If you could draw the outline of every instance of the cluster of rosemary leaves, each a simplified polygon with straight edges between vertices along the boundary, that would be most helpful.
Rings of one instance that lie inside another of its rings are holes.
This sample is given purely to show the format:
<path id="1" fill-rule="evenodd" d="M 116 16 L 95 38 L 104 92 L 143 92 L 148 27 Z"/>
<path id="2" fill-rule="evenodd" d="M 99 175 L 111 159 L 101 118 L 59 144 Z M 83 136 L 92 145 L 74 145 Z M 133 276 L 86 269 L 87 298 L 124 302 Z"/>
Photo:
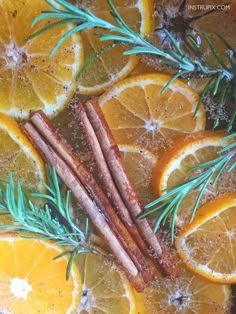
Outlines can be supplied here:
<path id="1" fill-rule="evenodd" d="M 76 7 L 63 0 L 45 0 L 52 9 L 35 18 L 31 25 L 34 25 L 43 19 L 57 19 L 54 23 L 48 25 L 28 38 L 29 40 L 52 28 L 65 23 L 75 22 L 76 26 L 65 34 L 52 49 L 49 56 L 53 55 L 64 41 L 73 34 L 91 28 L 99 28 L 105 31 L 98 36 L 101 41 L 109 43 L 87 60 L 78 75 L 97 57 L 105 51 L 117 45 L 123 44 L 126 48 L 124 55 L 141 54 L 154 55 L 159 63 L 177 71 L 162 90 L 163 93 L 176 78 L 206 77 L 208 81 L 200 96 L 200 100 L 195 113 L 196 115 L 204 97 L 210 93 L 217 102 L 217 112 L 214 127 L 219 125 L 221 113 L 229 97 L 234 103 L 236 99 L 236 52 L 219 34 L 214 35 L 226 46 L 226 54 L 227 64 L 224 62 L 206 33 L 200 33 L 201 38 L 205 40 L 211 52 L 215 59 L 215 63 L 210 62 L 205 55 L 198 41 L 189 35 L 185 39 L 186 47 L 192 51 L 191 57 L 186 54 L 172 35 L 167 29 L 163 30 L 170 42 L 170 47 L 160 49 L 153 45 L 146 39 L 129 28 L 117 11 L 111 0 L 107 0 L 114 20 L 114 25 L 81 8 Z M 71 256 L 67 274 L 69 273 L 71 263 L 76 254 L 91 251 L 87 243 L 88 233 L 88 223 L 82 229 L 75 225 L 70 217 L 69 208 L 69 192 L 62 198 L 58 180 L 54 169 L 48 169 L 48 176 L 49 182 L 46 186 L 47 194 L 35 193 L 31 194 L 48 202 L 43 208 L 38 210 L 23 191 L 20 184 L 15 184 L 10 174 L 8 185 L 0 184 L 0 209 L 10 214 L 17 223 L 6 227 L 18 228 L 22 232 L 32 232 L 38 237 L 52 240 L 71 249 L 65 253 Z M 189 170 L 201 169 L 200 173 L 192 176 L 185 182 L 175 187 L 171 187 L 159 198 L 147 205 L 145 213 L 138 217 L 141 218 L 154 213 L 159 213 L 154 229 L 154 233 L 168 219 L 170 220 L 171 238 L 174 239 L 174 222 L 179 206 L 189 192 L 195 190 L 199 191 L 197 199 L 192 211 L 192 220 L 201 198 L 206 188 L 209 183 L 215 184 L 224 170 L 229 172 L 236 167 L 236 162 L 234 158 L 236 154 L 236 141 L 233 141 L 219 151 L 219 156 L 215 159 L 195 167 Z M 236 117 L 236 110 L 234 108 L 226 129 L 231 130 Z M 225 139 L 236 139 L 236 133 L 230 135 Z"/>

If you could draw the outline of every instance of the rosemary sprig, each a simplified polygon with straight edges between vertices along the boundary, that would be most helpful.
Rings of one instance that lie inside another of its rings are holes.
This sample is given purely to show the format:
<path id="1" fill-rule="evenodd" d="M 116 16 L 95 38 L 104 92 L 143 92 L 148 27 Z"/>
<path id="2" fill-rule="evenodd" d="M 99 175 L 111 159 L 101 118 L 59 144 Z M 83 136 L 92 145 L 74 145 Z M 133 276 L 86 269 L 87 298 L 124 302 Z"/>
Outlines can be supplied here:
<path id="1" fill-rule="evenodd" d="M 44 0 L 54 10 L 44 12 L 33 20 L 32 25 L 34 25 L 40 21 L 46 19 L 58 19 L 55 23 L 50 24 L 31 35 L 28 39 L 31 39 L 48 30 L 59 25 L 71 22 L 75 22 L 77 25 L 69 31 L 63 35 L 50 52 L 49 56 L 53 55 L 64 41 L 70 36 L 77 32 L 90 28 L 97 28 L 108 31 L 98 35 L 100 40 L 104 42 L 109 41 L 109 44 L 102 48 L 89 58 L 81 69 L 78 75 L 79 76 L 91 62 L 103 52 L 117 45 L 122 44 L 129 47 L 124 51 L 124 55 L 141 54 L 148 54 L 156 56 L 158 63 L 172 68 L 177 71 L 168 83 L 163 87 L 162 93 L 166 90 L 174 80 L 178 78 L 205 77 L 210 77 L 201 95 L 199 103 L 195 112 L 196 115 L 205 96 L 209 94 L 213 97 L 217 104 L 216 115 L 214 127 L 218 126 L 224 105 L 231 95 L 234 104 L 236 101 L 236 52 L 218 33 L 216 35 L 220 42 L 224 44 L 226 48 L 226 56 L 228 60 L 228 64 L 225 63 L 218 53 L 212 42 L 205 32 L 201 33 L 201 37 L 207 43 L 212 55 L 215 59 L 215 63 L 210 62 L 205 56 L 201 48 L 200 41 L 188 36 L 185 41 L 186 45 L 193 52 L 193 56 L 189 57 L 181 48 L 179 43 L 166 28 L 163 30 L 170 42 L 170 47 L 160 49 L 153 45 L 139 34 L 133 31 L 124 21 L 116 9 L 111 0 L 106 0 L 109 6 L 114 20 L 114 25 L 81 8 L 76 7 L 63 0 Z M 231 115 L 226 129 L 231 130 L 236 117 L 236 108 Z"/>
<path id="2" fill-rule="evenodd" d="M 0 209 L 3 214 L 10 214 L 15 223 L 7 225 L 0 225 L 0 228 L 10 228 L 17 229 L 23 237 L 37 239 L 49 239 L 54 241 L 58 244 L 66 247 L 66 251 L 56 258 L 66 254 L 70 254 L 70 257 L 66 273 L 66 278 L 68 279 L 72 263 L 76 255 L 82 253 L 94 252 L 97 251 L 88 245 L 88 219 L 86 219 L 85 224 L 83 228 L 78 227 L 72 220 L 70 216 L 70 191 L 66 192 L 64 198 L 60 190 L 58 178 L 54 168 L 47 167 L 48 185 L 44 184 L 48 193 L 37 193 L 31 192 L 29 196 L 24 191 L 20 183 L 15 183 L 12 175 L 10 172 L 7 185 L 2 182 L 0 184 Z M 41 208 L 36 205 L 34 205 L 32 201 L 35 196 L 37 198 L 37 202 L 42 201 L 47 203 Z M 32 232 L 32 236 L 28 234 Z"/>
<path id="3" fill-rule="evenodd" d="M 175 217 L 182 202 L 189 192 L 197 190 L 198 192 L 197 198 L 191 212 L 190 222 L 192 221 L 199 204 L 202 196 L 207 187 L 210 183 L 214 186 L 219 179 L 225 169 L 228 172 L 232 171 L 236 166 L 236 161 L 234 157 L 236 156 L 236 141 L 234 141 L 218 151 L 219 157 L 204 163 L 198 165 L 189 169 L 189 171 L 200 170 L 198 174 L 193 175 L 186 181 L 181 184 L 169 188 L 163 191 L 165 193 L 155 200 L 145 206 L 146 211 L 138 217 L 140 219 L 149 215 L 156 213 L 158 214 L 153 231 L 155 233 L 156 233 L 160 225 L 166 223 L 167 218 L 169 218 L 171 234 L 171 241 L 174 242 L 175 221 Z M 236 132 L 223 138 L 222 141 L 228 140 L 236 137 Z"/>

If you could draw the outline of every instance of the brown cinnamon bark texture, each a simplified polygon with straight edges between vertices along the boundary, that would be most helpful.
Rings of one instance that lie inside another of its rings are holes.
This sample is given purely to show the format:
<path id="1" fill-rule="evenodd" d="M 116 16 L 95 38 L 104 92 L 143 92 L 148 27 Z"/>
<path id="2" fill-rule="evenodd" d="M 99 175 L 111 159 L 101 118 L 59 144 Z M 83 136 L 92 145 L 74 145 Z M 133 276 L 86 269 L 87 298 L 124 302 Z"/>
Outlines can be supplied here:
<path id="1" fill-rule="evenodd" d="M 55 167 L 58 174 L 73 193 L 87 213 L 108 244 L 119 264 L 125 272 L 127 276 L 139 292 L 143 289 L 142 280 L 148 284 L 153 278 L 153 273 L 145 258 L 137 245 L 125 227 L 116 215 L 108 200 L 91 175 L 82 164 L 79 159 L 66 145 L 57 133 L 55 128 L 52 124 L 42 112 L 37 112 L 31 115 L 29 122 L 26 122 L 23 128 L 26 134 L 31 140 L 36 148 L 50 165 Z"/>
<path id="2" fill-rule="evenodd" d="M 110 187 L 113 181 L 116 188 L 116 193 L 120 195 L 132 219 L 132 225 L 136 224 L 140 233 L 148 246 L 148 254 L 154 259 L 161 269 L 162 273 L 169 276 L 174 276 L 178 275 L 178 270 L 172 261 L 168 247 L 161 241 L 161 237 L 153 234 L 152 229 L 147 220 L 148 219 L 136 219 L 136 217 L 144 211 L 143 207 L 136 189 L 132 181 L 129 177 L 117 145 L 114 139 L 110 129 L 104 117 L 101 109 L 96 98 L 93 99 L 86 102 L 75 107 L 75 112 L 78 119 L 82 126 L 99 170 L 102 173 L 101 178 L 104 183 L 104 186 L 108 195 L 110 195 Z M 110 181 L 106 182 L 106 178 L 103 174 L 103 169 L 107 167 L 111 176 Z M 140 246 L 143 251 L 146 247 Z M 93 132 L 90 130 L 92 126 Z M 123 219 L 124 215 L 120 217 Z"/>
<path id="3" fill-rule="evenodd" d="M 76 115 L 78 119 L 80 124 L 86 135 L 86 139 L 93 153 L 93 154 L 97 169 L 100 175 L 99 176 L 107 195 L 112 205 L 113 205 L 122 221 L 140 248 L 145 254 L 149 255 L 148 248 L 140 234 L 129 211 L 127 207 L 124 203 L 116 186 L 109 168 L 106 161 L 98 139 L 85 110 L 85 106 L 81 104 L 76 107 Z"/>

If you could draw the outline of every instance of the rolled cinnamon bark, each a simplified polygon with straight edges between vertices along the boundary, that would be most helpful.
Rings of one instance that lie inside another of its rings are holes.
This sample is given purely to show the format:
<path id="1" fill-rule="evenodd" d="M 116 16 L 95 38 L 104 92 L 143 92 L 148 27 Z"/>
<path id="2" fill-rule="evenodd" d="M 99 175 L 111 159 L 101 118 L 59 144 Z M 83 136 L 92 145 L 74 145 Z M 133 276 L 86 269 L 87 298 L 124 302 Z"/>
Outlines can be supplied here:
<path id="1" fill-rule="evenodd" d="M 108 244 L 114 255 L 129 279 L 139 292 L 144 288 L 142 281 L 149 283 L 153 280 L 153 274 L 151 269 L 135 242 L 115 213 L 102 191 L 98 186 L 96 182 L 83 166 L 78 157 L 74 155 L 61 139 L 57 133 L 55 128 L 52 124 L 42 112 L 36 112 L 31 117 L 31 122 L 26 122 L 23 127 L 25 133 L 31 140 L 36 148 L 47 162 L 56 168 L 57 173 L 71 190 L 91 219 Z"/>
<path id="2" fill-rule="evenodd" d="M 114 139 L 110 129 L 104 117 L 98 102 L 97 98 L 94 98 L 82 104 L 77 105 L 75 109 L 76 114 L 79 120 L 81 119 L 81 106 L 84 106 L 88 119 L 92 126 L 102 152 L 103 156 L 112 176 L 112 180 L 114 180 L 115 185 L 130 213 L 138 228 L 140 233 L 147 244 L 149 248 L 148 252 L 151 257 L 155 259 L 164 274 L 170 276 L 177 276 L 179 273 L 174 263 L 172 262 L 171 255 L 168 248 L 163 242 L 161 243 L 161 237 L 153 234 L 151 227 L 146 218 L 140 219 L 135 218 L 144 211 L 144 209 L 141 203 L 138 193 L 134 184 L 128 175 L 117 145 Z M 101 164 L 102 158 L 100 158 L 95 146 L 90 145 L 97 163 L 102 167 Z M 85 133 L 89 131 L 86 128 L 86 124 L 84 124 Z M 108 185 L 107 194 L 110 191 Z M 92 136 L 91 135 L 86 137 L 88 138 Z"/>
<path id="3" fill-rule="evenodd" d="M 86 139 L 93 153 L 94 158 L 99 174 L 100 179 L 106 192 L 106 194 L 109 199 L 111 203 L 115 208 L 119 216 L 134 239 L 142 251 L 146 254 L 148 254 L 148 248 L 138 230 L 136 225 L 133 220 L 127 207 L 124 203 L 116 186 L 106 161 L 99 142 L 94 130 L 89 120 L 83 104 L 76 106 L 76 114 L 80 124 L 86 136 Z"/>
<path id="4" fill-rule="evenodd" d="M 31 114 L 30 121 L 37 129 L 40 134 L 44 137 L 51 146 L 65 161 L 74 172 L 79 179 L 90 196 L 95 202 L 98 208 L 100 209 L 119 239 L 137 268 L 141 273 L 143 278 L 146 283 L 150 283 L 154 278 L 152 271 L 134 239 L 117 216 L 109 201 L 91 174 L 86 169 L 78 156 L 74 154 L 62 140 L 53 124 L 49 121 L 43 112 L 36 112 Z"/>

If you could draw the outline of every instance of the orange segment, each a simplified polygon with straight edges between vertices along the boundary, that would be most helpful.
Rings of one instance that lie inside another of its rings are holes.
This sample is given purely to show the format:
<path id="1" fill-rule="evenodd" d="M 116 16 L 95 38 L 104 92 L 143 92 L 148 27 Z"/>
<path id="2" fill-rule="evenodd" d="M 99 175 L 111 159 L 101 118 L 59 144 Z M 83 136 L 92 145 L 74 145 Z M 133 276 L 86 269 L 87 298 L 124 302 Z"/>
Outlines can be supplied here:
<path id="1" fill-rule="evenodd" d="M 112 264 L 107 262 L 100 256 L 92 254 L 78 255 L 78 264 L 82 279 L 82 298 L 77 313 L 84 314 L 109 314 L 113 313 L 126 314 L 137 314 L 138 312 L 135 299 L 134 290 L 127 281 L 123 274 L 116 269 Z"/>
<path id="2" fill-rule="evenodd" d="M 235 229 L 236 223 L 236 193 L 231 193 L 220 197 L 216 198 L 202 206 L 198 211 L 192 223 L 186 226 L 176 239 L 176 247 L 180 256 L 188 267 L 193 271 L 203 276 L 212 281 L 229 284 L 236 282 L 236 233 Z"/>
<path id="3" fill-rule="evenodd" d="M 171 78 L 169 75 L 158 73 L 142 74 L 128 78 L 115 84 L 111 89 L 100 96 L 99 101 L 106 119 L 118 144 L 132 144 L 139 145 L 157 154 L 171 144 L 172 140 L 185 133 L 189 133 L 204 129 L 205 125 L 205 115 L 202 109 L 194 119 L 193 114 L 196 108 L 199 97 L 194 91 L 181 81 L 177 80 L 169 87 L 165 93 L 160 93 L 163 88 Z"/>
<path id="4" fill-rule="evenodd" d="M 77 34 L 68 39 L 56 53 L 52 58 L 48 58 L 49 52 L 64 33 L 73 27 L 71 23 L 55 28 L 44 33 L 27 42 L 26 38 L 52 21 L 49 20 L 39 23 L 32 28 L 31 21 L 43 11 L 50 10 L 45 1 L 37 0 L 32 1 L 28 0 L 22 1 L 18 0 L 14 1 L 4 0 L 0 2 L 0 19 L 1 23 L 0 34 L 0 49 L 1 53 L 0 64 L 1 73 L 0 88 L 0 111 L 17 118 L 22 119 L 27 117 L 31 109 L 43 109 L 47 115 L 53 116 L 65 107 L 76 88 L 75 79 L 77 73 L 83 61 L 83 55 L 81 37 Z"/>
<path id="5" fill-rule="evenodd" d="M 1 137 L 0 146 L 0 180 L 4 183 L 8 182 L 8 174 L 10 171 L 13 175 L 15 182 L 20 182 L 25 189 L 41 192 L 44 191 L 44 184 L 46 181 L 46 175 L 43 161 L 40 156 L 26 136 L 23 133 L 15 120 L 1 113 L 0 114 L 0 139 Z M 0 215 L 0 224 L 12 224 L 12 218 L 8 215 Z M 37 201 L 37 205 L 40 205 L 39 201 Z"/>
<path id="6" fill-rule="evenodd" d="M 218 151 L 230 142 L 221 140 L 227 133 L 220 131 L 202 131 L 181 137 L 174 142 L 173 146 L 166 151 L 157 162 L 153 172 L 152 183 L 153 189 L 156 195 L 159 196 L 163 194 L 165 189 L 172 187 L 187 181 L 190 176 L 194 173 L 187 170 L 201 163 L 204 163 L 215 158 L 219 157 Z M 208 200 L 220 194 L 235 190 L 235 171 L 228 173 L 225 171 L 215 187 L 209 185 L 201 200 L 201 204 L 205 203 Z M 181 226 L 184 222 L 189 221 L 191 210 L 193 208 L 198 192 L 199 191 L 193 191 L 187 195 L 180 206 L 175 221 L 178 226 Z"/>
<path id="7" fill-rule="evenodd" d="M 103 53 L 91 63 L 78 80 L 78 92 L 82 94 L 95 94 L 100 93 L 113 83 L 127 76 L 134 68 L 137 64 L 139 60 L 137 56 L 123 56 L 123 52 L 129 48 L 119 45 Z M 131 0 L 115 0 L 113 3 L 120 15 L 131 29 L 147 37 L 151 33 L 153 26 L 153 8 L 152 1 L 146 0 L 137 1 Z M 85 56 L 85 60 L 101 48 L 112 43 L 110 42 L 102 43 L 96 34 L 100 34 L 108 31 L 96 29 L 96 33 L 93 28 L 80 33 L 82 34 Z M 106 0 L 95 0 L 91 1 L 79 1 L 80 4 L 93 13 L 97 16 L 113 24 L 114 26 L 115 22 L 110 13 L 110 8 L 108 5 Z M 72 3 L 76 3 L 76 1 L 72 1 Z"/>
<path id="8" fill-rule="evenodd" d="M 0 139 L 1 137 L 0 146 L 0 176 L 1 180 L 6 181 L 8 176 L 8 172 L 12 172 L 15 180 L 21 182 L 25 188 L 35 190 L 36 186 L 39 192 L 43 190 L 43 183 L 46 181 L 44 164 L 40 156 L 26 136 L 24 135 L 19 126 L 15 121 L 15 120 L 1 113 L 0 114 Z"/>
<path id="9" fill-rule="evenodd" d="M 148 203 L 155 198 L 151 188 L 151 182 L 152 172 L 156 162 L 156 156 L 147 150 L 135 145 L 119 145 L 119 149 L 127 170 L 139 193 L 141 200 L 144 205 Z"/>
<path id="10" fill-rule="evenodd" d="M 1 252 L 0 267 L 0 295 L 1 293 L 0 306 L 1 312 L 8 313 L 48 313 L 74 313 L 80 299 L 81 285 L 81 281 L 80 276 L 76 267 L 72 265 L 72 269 L 69 280 L 65 279 L 65 272 L 68 261 L 68 257 L 63 257 L 56 260 L 52 259 L 63 252 L 62 248 L 48 241 L 44 241 L 25 239 L 13 234 L 2 234 L 0 237 L 0 248 Z"/>

